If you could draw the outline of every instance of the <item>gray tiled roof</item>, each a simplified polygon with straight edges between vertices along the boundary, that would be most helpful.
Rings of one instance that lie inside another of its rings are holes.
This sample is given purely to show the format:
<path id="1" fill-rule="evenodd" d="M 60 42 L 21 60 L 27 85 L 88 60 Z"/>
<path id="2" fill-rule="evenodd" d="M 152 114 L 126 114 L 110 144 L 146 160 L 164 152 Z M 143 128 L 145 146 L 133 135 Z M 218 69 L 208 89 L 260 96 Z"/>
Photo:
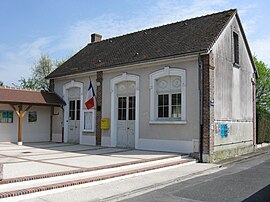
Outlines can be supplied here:
<path id="1" fill-rule="evenodd" d="M 204 16 L 190 19 L 166 25 L 148 29 L 117 37 L 104 40 L 99 42 L 91 43 L 86 46 L 62 65 L 52 72 L 47 78 L 57 77 L 90 71 L 95 71 L 107 68 L 111 68 L 122 65 L 155 60 L 161 58 L 208 51 L 230 19 L 236 11 L 236 9 L 229 10 Z"/>

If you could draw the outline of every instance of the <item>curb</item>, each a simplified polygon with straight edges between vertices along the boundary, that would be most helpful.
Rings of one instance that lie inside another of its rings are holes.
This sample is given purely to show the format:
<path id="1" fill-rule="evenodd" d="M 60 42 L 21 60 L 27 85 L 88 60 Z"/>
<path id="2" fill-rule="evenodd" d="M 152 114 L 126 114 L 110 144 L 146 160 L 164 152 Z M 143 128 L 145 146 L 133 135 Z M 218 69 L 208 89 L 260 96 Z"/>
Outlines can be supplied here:
<path id="1" fill-rule="evenodd" d="M 221 161 L 215 163 L 213 164 L 218 164 L 221 166 L 219 167 L 224 167 L 229 166 L 235 163 L 243 161 L 250 158 L 254 158 L 263 154 L 265 154 L 269 152 L 270 152 L 270 145 L 266 145 L 268 146 L 257 148 L 256 147 L 255 151 L 250 153 L 235 157 L 231 158 Z"/>

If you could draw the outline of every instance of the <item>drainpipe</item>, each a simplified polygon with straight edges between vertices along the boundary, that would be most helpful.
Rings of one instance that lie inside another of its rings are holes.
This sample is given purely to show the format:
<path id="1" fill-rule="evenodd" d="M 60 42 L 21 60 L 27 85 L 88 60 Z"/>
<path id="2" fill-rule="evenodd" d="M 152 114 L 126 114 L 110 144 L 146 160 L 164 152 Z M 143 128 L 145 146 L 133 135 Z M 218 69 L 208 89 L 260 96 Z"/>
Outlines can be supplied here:
<path id="1" fill-rule="evenodd" d="M 253 99 L 252 97 L 253 105 L 253 142 L 254 150 L 256 150 L 256 145 L 258 141 L 257 130 L 257 125 L 256 108 L 256 77 L 254 73 L 252 78 L 251 79 L 252 87 L 253 97 L 252 95 Z"/>
<path id="2" fill-rule="evenodd" d="M 200 141 L 199 152 L 199 162 L 203 162 L 203 124 L 202 115 L 203 99 L 203 86 L 202 88 L 203 84 L 203 74 L 202 70 L 203 70 L 201 58 L 200 54 L 198 54 L 198 60 L 199 76 L 199 84 L 200 100 L 200 105 L 199 110 L 200 108 L 200 115 L 199 113 L 200 119 L 200 139 L 199 143 Z"/>

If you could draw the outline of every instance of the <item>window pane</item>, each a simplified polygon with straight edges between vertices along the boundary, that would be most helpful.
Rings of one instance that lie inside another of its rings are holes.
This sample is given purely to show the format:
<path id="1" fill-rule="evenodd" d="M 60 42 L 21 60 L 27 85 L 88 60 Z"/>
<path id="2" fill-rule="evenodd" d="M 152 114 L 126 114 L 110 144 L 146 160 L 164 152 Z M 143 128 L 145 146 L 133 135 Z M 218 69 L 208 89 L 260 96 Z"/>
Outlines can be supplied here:
<path id="1" fill-rule="evenodd" d="M 135 109 L 129 109 L 129 120 L 135 120 Z"/>
<path id="2" fill-rule="evenodd" d="M 77 104 L 76 108 L 77 108 L 76 120 L 80 120 L 80 100 L 77 100 Z"/>
<path id="3" fill-rule="evenodd" d="M 239 64 L 239 41 L 238 34 L 234 32 L 233 33 L 233 41 L 234 45 L 233 43 L 234 47 L 234 62 L 238 64 Z"/>
<path id="4" fill-rule="evenodd" d="M 126 105 L 126 97 L 123 97 L 122 100 L 122 108 L 125 108 L 125 110 L 127 106 Z"/>
<path id="5" fill-rule="evenodd" d="M 169 117 L 169 107 L 167 106 L 165 107 L 164 108 L 164 117 Z"/>
<path id="6" fill-rule="evenodd" d="M 169 95 L 167 94 L 165 95 L 164 96 L 164 100 L 163 98 L 164 102 L 164 105 L 168 105 L 169 103 Z"/>
<path id="7" fill-rule="evenodd" d="M 181 116 L 181 107 L 179 106 L 172 106 L 172 118 L 180 118 Z"/>
<path id="8" fill-rule="evenodd" d="M 172 105 L 181 105 L 181 94 L 172 94 Z"/>
<path id="9" fill-rule="evenodd" d="M 158 117 L 162 118 L 163 116 L 164 118 L 163 108 L 164 107 L 158 107 Z"/>
<path id="10" fill-rule="evenodd" d="M 69 114 L 70 120 L 75 120 L 75 111 L 70 111 L 70 116 Z"/>
<path id="11" fill-rule="evenodd" d="M 172 118 L 181 118 L 181 95 L 180 93 L 178 94 L 172 94 L 172 98 L 171 115 Z"/>
<path id="12" fill-rule="evenodd" d="M 118 120 L 122 120 L 122 115 L 123 117 L 122 113 L 122 109 L 118 109 Z"/>
<path id="13" fill-rule="evenodd" d="M 122 114 L 123 112 L 122 120 L 126 120 L 126 109 L 123 109 Z"/>
<path id="14" fill-rule="evenodd" d="M 69 102 L 70 111 L 71 110 L 75 110 L 75 101 L 73 100 Z"/>
<path id="15" fill-rule="evenodd" d="M 75 120 L 75 101 L 73 100 L 69 102 L 69 119 L 71 120 Z"/>
<path id="16" fill-rule="evenodd" d="M 118 100 L 118 120 L 126 120 L 126 97 L 119 97 Z"/>
<path id="17" fill-rule="evenodd" d="M 77 111 L 80 110 L 80 100 L 77 100 Z"/>
<path id="18" fill-rule="evenodd" d="M 130 98 L 129 96 L 129 108 L 135 108 L 135 96 L 131 96 Z"/>
<path id="19" fill-rule="evenodd" d="M 118 98 L 118 108 L 122 108 L 122 98 L 120 98 L 122 97 Z"/>
<path id="20" fill-rule="evenodd" d="M 129 112 L 128 119 L 131 120 L 135 120 L 135 99 L 136 101 L 135 96 L 130 96 L 129 99 Z"/>
<path id="21" fill-rule="evenodd" d="M 169 95 L 167 94 L 163 94 L 165 95 L 158 95 L 158 117 L 161 118 L 169 117 Z"/>
<path id="22" fill-rule="evenodd" d="M 158 103 L 159 107 L 161 105 L 163 105 L 163 95 L 158 95 Z"/>

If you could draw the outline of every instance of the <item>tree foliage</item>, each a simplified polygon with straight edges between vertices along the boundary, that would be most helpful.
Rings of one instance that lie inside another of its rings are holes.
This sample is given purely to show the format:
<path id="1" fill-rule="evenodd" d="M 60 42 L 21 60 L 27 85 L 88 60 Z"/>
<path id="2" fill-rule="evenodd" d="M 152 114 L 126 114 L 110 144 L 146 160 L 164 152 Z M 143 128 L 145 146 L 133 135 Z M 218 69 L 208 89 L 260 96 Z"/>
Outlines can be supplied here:
<path id="1" fill-rule="evenodd" d="M 0 82 L 0 86 L 4 86 L 3 82 L 1 80 Z"/>
<path id="2" fill-rule="evenodd" d="M 48 90 L 49 88 L 49 81 L 45 79 L 46 77 L 47 76 L 55 69 L 54 64 L 54 63 L 49 57 L 45 55 L 41 55 L 41 56 L 39 60 L 33 68 L 32 70 L 33 76 L 33 80 L 38 89 Z"/>
<path id="3" fill-rule="evenodd" d="M 254 61 L 258 71 L 259 78 L 257 79 L 256 86 L 256 97 L 257 107 L 263 108 L 264 109 L 268 111 L 270 111 L 270 70 L 266 64 L 262 61 L 258 60 L 256 56 L 254 56 Z"/>
<path id="4" fill-rule="evenodd" d="M 41 55 L 41 56 L 32 69 L 32 76 L 29 78 L 21 78 L 19 81 L 21 87 L 24 88 L 34 89 L 45 90 L 49 90 L 49 80 L 46 79 L 46 78 L 54 69 L 58 67 L 65 62 L 64 60 L 58 61 L 57 60 L 55 61 L 51 59 L 46 55 Z"/>
<path id="5" fill-rule="evenodd" d="M 34 89 L 39 89 L 34 79 L 32 78 L 27 78 L 27 79 L 22 77 L 19 81 L 20 85 L 21 88 Z"/>

